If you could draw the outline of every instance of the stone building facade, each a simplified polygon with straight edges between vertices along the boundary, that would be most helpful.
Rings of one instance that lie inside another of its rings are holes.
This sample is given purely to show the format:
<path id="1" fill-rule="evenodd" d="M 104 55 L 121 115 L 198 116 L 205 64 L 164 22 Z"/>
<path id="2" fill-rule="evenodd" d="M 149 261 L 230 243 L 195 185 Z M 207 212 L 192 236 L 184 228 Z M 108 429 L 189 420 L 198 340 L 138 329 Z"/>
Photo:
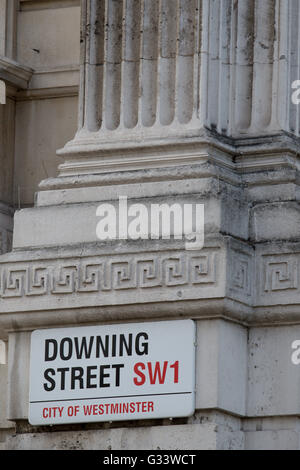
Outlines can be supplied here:
<path id="1" fill-rule="evenodd" d="M 299 106 L 292 97 L 300 75 L 300 0 L 81 0 L 0 0 L 0 79 L 6 82 L 7 103 L 0 106 L 0 231 L 1 237 L 0 278 L 0 333 L 9 354 L 3 353 L 0 368 L 1 403 L 0 414 L 0 445 L 4 449 L 76 448 L 97 449 L 300 449 L 300 367 L 292 360 L 295 342 L 300 340 L 299 140 L 300 122 Z M 193 319 L 197 326 L 196 371 L 196 413 L 189 418 L 128 423 L 47 428 L 33 427 L 28 422 L 30 339 L 32 330 L 55 327 L 169 320 L 174 322 L 181 318 Z M 205 247 L 189 252 L 180 240 L 119 240 L 99 243 L 95 231 L 97 205 L 106 201 L 116 205 L 120 195 L 149 207 L 151 203 L 205 204 Z"/>

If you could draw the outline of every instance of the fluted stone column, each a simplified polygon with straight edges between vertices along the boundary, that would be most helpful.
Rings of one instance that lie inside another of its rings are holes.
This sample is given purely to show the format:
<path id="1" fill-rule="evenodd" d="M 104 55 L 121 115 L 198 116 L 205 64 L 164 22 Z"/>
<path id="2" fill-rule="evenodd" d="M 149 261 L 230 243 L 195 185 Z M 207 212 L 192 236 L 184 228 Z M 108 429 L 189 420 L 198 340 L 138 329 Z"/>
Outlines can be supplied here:
<path id="1" fill-rule="evenodd" d="M 299 448 L 299 370 L 291 361 L 291 344 L 300 337 L 299 164 L 299 108 L 291 102 L 292 84 L 299 74 L 299 0 L 82 0 L 82 13 L 80 105 L 78 131 L 74 139 L 57 153 L 63 157 L 57 177 L 41 182 L 35 208 L 18 212 L 15 217 L 14 252 L 0 259 L 0 327 L 10 334 L 8 418 L 17 422 L 17 435 L 7 443 L 13 448 L 31 447 L 27 421 L 30 332 L 36 328 L 117 322 L 188 318 L 197 322 L 196 397 L 196 414 L 181 425 L 167 423 L 145 430 L 143 446 L 154 449 L 164 437 L 163 447 L 176 448 L 178 438 L 185 448 Z M 96 209 L 103 201 L 117 205 L 119 196 L 126 196 L 129 202 L 138 201 L 149 207 L 153 203 L 203 203 L 205 208 L 205 243 L 204 248 L 189 252 L 179 240 L 120 240 L 100 243 L 96 237 Z M 34 444 L 44 448 L 65 439 L 83 438 L 70 432 L 48 436 L 40 428 Z M 120 428 L 114 435 L 109 429 L 94 431 L 105 448 L 112 439 L 117 447 L 123 434 Z M 121 440 L 126 448 L 132 448 L 139 437 L 138 424 Z"/>
<path id="2" fill-rule="evenodd" d="M 115 0 L 99 2 L 89 1 L 83 2 L 81 72 L 81 92 L 78 133 L 59 153 L 66 160 L 60 167 L 60 175 L 65 176 L 114 171 L 114 163 L 117 159 L 118 171 L 157 165 L 156 156 L 163 147 L 165 152 L 173 152 L 171 161 L 165 160 L 165 166 L 189 163 L 192 159 L 199 162 L 203 153 L 203 145 L 209 138 L 210 132 L 216 132 L 229 139 L 228 143 L 232 145 L 232 138 L 238 139 L 241 147 L 244 143 L 243 138 L 256 137 L 279 136 L 285 133 L 299 134 L 298 113 L 290 99 L 292 82 L 299 76 L 298 38 L 299 2 L 279 0 L 240 0 L 236 2 L 229 0 L 179 0 L 169 1 L 147 0 L 135 1 Z M 189 159 L 185 159 L 186 147 L 192 140 L 193 150 L 189 149 Z M 184 141 L 185 150 L 179 152 L 178 147 Z"/>

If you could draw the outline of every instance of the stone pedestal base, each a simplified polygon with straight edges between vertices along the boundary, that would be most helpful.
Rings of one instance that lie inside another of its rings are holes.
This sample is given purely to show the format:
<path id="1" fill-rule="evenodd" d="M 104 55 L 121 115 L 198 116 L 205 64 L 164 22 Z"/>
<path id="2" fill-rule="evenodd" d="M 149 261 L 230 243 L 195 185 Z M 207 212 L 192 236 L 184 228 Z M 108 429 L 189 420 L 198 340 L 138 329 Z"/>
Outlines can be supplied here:
<path id="1" fill-rule="evenodd" d="M 9 338 L 7 419 L 17 424 L 17 433 L 7 439 L 5 447 L 14 448 L 167 449 L 214 449 L 299 448 L 298 417 L 300 413 L 300 367 L 292 363 L 293 343 L 300 338 L 300 305 L 299 289 L 300 249 L 298 237 L 299 203 L 297 168 L 290 169 L 291 159 L 277 169 L 275 160 L 286 161 L 279 149 L 271 170 L 253 169 L 244 174 L 209 159 L 191 167 L 126 172 L 112 177 L 120 180 L 110 184 L 112 176 L 98 175 L 94 177 L 79 179 L 58 188 L 46 189 L 37 195 L 37 207 L 18 212 L 15 217 L 14 251 L 0 258 L 0 327 Z M 33 428 L 28 423 L 30 338 L 33 329 L 147 321 L 176 320 L 184 318 L 195 320 L 197 328 L 196 368 L 196 414 L 182 421 L 116 423 L 105 426 L 49 429 Z M 100 203 L 117 204 L 120 195 L 128 197 L 128 203 L 143 203 L 148 209 L 151 204 L 200 203 L 205 206 L 205 242 L 203 249 L 187 250 L 183 240 L 125 240 L 101 242 L 96 238 L 96 209 Z"/>

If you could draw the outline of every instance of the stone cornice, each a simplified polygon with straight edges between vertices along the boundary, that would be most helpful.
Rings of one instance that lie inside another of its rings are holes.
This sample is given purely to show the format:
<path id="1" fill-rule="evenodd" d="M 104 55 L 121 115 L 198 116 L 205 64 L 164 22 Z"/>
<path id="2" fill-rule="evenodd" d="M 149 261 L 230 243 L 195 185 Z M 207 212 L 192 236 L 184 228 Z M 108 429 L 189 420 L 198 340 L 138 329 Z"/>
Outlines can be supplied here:
<path id="1" fill-rule="evenodd" d="M 25 89 L 27 88 L 30 80 L 33 74 L 33 70 L 29 68 L 19 64 L 16 62 L 3 56 L 0 56 L 0 78 L 10 84 L 18 88 Z"/>
<path id="2" fill-rule="evenodd" d="M 15 97 L 17 101 L 29 101 L 47 99 L 59 98 L 68 97 L 74 97 L 78 96 L 78 86 L 73 86 L 67 87 L 68 86 L 64 87 L 45 88 L 39 89 L 30 89 L 18 91 Z"/>
<path id="3" fill-rule="evenodd" d="M 278 242 L 258 244 L 254 247 L 230 237 L 209 240 L 202 251 L 188 251 L 157 245 L 156 249 L 148 250 L 125 246 L 114 249 L 113 245 L 105 245 L 101 248 L 94 245 L 83 248 L 55 248 L 46 250 L 18 251 L 1 257 L 0 270 L 1 287 L 0 292 L 0 328 L 4 330 L 24 330 L 34 328 L 71 325 L 75 316 L 77 324 L 88 324 L 104 322 L 132 321 L 138 319 L 183 318 L 221 318 L 247 325 L 299 324 L 300 285 L 299 280 L 300 255 L 299 242 Z"/>

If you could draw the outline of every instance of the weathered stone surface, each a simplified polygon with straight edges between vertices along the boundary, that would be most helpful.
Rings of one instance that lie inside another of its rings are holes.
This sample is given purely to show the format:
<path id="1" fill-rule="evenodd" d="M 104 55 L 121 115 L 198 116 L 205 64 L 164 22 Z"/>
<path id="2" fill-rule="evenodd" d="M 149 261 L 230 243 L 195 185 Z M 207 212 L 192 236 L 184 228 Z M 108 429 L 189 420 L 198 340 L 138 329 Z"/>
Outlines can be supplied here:
<path id="1" fill-rule="evenodd" d="M 220 320 L 214 321 L 197 321 L 197 341 L 196 382 L 197 393 L 196 394 L 196 409 L 221 409 L 233 414 L 243 416 L 246 412 L 247 365 L 247 329 L 233 323 L 225 322 Z"/>
<path id="2" fill-rule="evenodd" d="M 12 217 L 13 213 L 11 208 L 8 206 L 0 203 L 0 255 L 11 251 L 12 246 L 13 228 L 13 221 Z"/>
<path id="3" fill-rule="evenodd" d="M 217 445 L 217 435 L 213 424 L 206 425 L 195 425 L 152 427 L 133 429 L 127 429 L 129 428 L 100 431 L 70 432 L 62 432 L 42 434 L 39 433 L 15 435 L 6 440 L 6 447 L 12 450 L 107 450 L 159 450 L 163 449 L 176 450 L 180 449 L 211 450 L 216 449 Z"/>
<path id="4" fill-rule="evenodd" d="M 298 417 L 275 417 L 273 418 L 269 418 L 245 420 L 243 424 L 243 428 L 245 436 L 245 450 L 291 450 L 298 449 L 299 445 L 299 421 Z"/>
<path id="5" fill-rule="evenodd" d="M 13 421 L 16 419 L 26 419 L 28 415 L 29 393 L 29 362 L 30 340 L 30 334 L 27 332 L 15 334 L 15 333 L 10 334 L 9 339 L 8 364 L 7 378 L 8 384 L 7 414 L 7 418 Z"/>
<path id="6" fill-rule="evenodd" d="M 251 328 L 249 335 L 249 380 L 247 412 L 248 416 L 286 416 L 290 415 L 297 416 L 300 412 L 299 404 L 300 382 L 300 367 L 292 363 L 292 355 L 294 351 L 292 347 L 293 341 L 300 339 L 300 330 L 298 325 L 289 326 L 257 328 Z"/>
<path id="7" fill-rule="evenodd" d="M 143 425 L 138 428 L 125 427 L 97 429 L 82 431 L 61 431 L 57 428 L 52 432 L 47 433 L 35 432 L 22 434 L 16 433 L 7 438 L 6 447 L 10 449 L 37 450 L 41 449 L 58 450 L 82 450 L 86 449 L 101 450 L 176 450 L 180 449 L 187 450 L 244 450 L 244 436 L 241 430 L 240 420 L 218 412 L 207 412 L 197 415 L 193 422 L 180 425 L 171 424 L 167 422 L 163 425 L 147 426 Z"/>

